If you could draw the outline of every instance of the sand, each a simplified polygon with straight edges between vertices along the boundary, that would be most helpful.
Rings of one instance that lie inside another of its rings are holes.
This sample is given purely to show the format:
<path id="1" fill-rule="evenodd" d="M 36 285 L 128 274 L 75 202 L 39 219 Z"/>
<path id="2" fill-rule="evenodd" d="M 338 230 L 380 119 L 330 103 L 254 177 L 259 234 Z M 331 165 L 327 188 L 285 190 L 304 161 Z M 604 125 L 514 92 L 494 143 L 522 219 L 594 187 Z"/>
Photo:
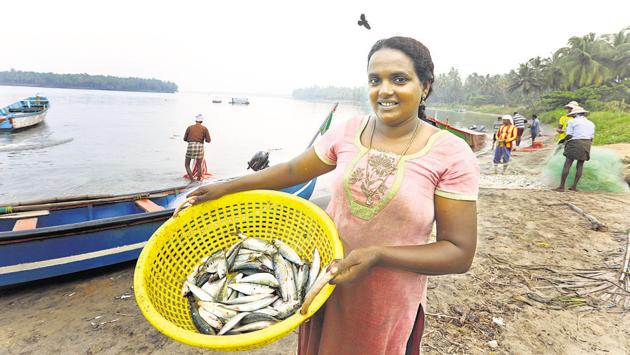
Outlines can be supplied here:
<path id="1" fill-rule="evenodd" d="M 493 176 L 488 153 L 479 155 L 483 175 L 478 210 L 478 247 L 474 264 L 466 274 L 430 277 L 429 306 L 423 344 L 423 353 L 543 353 L 566 354 L 587 353 L 630 354 L 630 292 L 615 287 L 630 231 L 630 194 L 552 192 L 538 179 L 542 164 L 552 148 L 530 153 L 516 151 L 507 175 Z M 210 354 L 215 353 L 178 343 L 161 334 L 144 319 L 134 301 L 132 285 L 134 263 L 39 282 L 0 292 L 0 354 L 133 354 L 137 353 L 168 354 Z M 297 336 L 295 332 L 276 342 L 245 354 L 295 354 Z M 609 228 L 606 232 L 593 231 L 588 220 L 567 207 L 564 202 L 571 202 L 596 218 Z M 314 200 L 326 203 L 324 188 Z M 623 145 L 627 155 L 629 145 Z"/>

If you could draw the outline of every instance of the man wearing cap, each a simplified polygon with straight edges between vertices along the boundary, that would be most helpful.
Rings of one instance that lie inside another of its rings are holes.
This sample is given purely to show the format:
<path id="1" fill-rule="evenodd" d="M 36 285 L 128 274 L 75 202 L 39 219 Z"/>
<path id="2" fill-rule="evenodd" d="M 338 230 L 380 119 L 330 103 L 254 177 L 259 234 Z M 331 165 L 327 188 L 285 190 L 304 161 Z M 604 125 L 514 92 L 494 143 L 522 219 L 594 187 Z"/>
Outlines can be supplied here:
<path id="1" fill-rule="evenodd" d="M 185 165 L 188 176 L 192 182 L 194 179 L 190 166 L 191 159 L 195 159 L 195 163 L 198 174 L 198 180 L 202 181 L 202 165 L 204 154 L 204 141 L 210 144 L 211 138 L 208 129 L 204 126 L 202 124 L 204 117 L 199 113 L 195 118 L 195 124 L 188 127 L 185 132 L 183 140 L 189 143 L 188 145 L 185 157 Z"/>
<path id="2" fill-rule="evenodd" d="M 566 128 L 569 121 L 573 118 L 569 114 L 574 107 L 579 107 L 579 105 L 576 101 L 572 101 L 567 104 L 564 107 L 566 111 L 566 114 L 562 116 L 559 120 L 559 124 L 556 130 L 558 139 L 558 143 L 564 143 L 566 135 Z"/>
<path id="3" fill-rule="evenodd" d="M 505 174 L 510 158 L 511 151 L 513 147 L 514 142 L 517 138 L 517 130 L 512 121 L 512 116 L 508 115 L 503 115 L 502 118 L 503 123 L 496 133 L 497 148 L 496 146 L 493 162 L 495 175 L 498 169 L 498 164 L 503 164 L 503 174 Z"/>
<path id="4" fill-rule="evenodd" d="M 521 138 L 524 132 L 525 127 L 525 123 L 527 123 L 527 119 L 523 116 L 517 112 L 513 112 L 513 123 L 517 130 L 517 133 L 516 146 L 520 146 Z"/>
<path id="5" fill-rule="evenodd" d="M 565 183 L 571 167 L 574 160 L 577 160 L 576 169 L 576 173 L 573 185 L 568 190 L 577 191 L 577 185 L 582 174 L 583 166 L 584 162 L 590 160 L 590 150 L 595 131 L 595 127 L 594 123 L 585 117 L 589 112 L 578 106 L 573 108 L 569 115 L 574 118 L 567 123 L 564 153 L 566 158 L 561 177 L 560 186 L 554 191 L 565 192 Z"/>

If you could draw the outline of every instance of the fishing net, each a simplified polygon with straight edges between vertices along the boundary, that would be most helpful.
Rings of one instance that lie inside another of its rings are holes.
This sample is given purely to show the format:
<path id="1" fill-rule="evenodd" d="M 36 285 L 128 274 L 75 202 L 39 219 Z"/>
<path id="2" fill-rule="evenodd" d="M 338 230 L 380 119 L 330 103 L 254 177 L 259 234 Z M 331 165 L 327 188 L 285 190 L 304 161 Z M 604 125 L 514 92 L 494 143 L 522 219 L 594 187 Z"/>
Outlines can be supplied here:
<path id="1" fill-rule="evenodd" d="M 590 160 L 584 163 L 583 173 L 578 185 L 578 190 L 612 192 L 626 192 L 630 191 L 628 184 L 623 179 L 621 158 L 616 152 L 606 149 L 592 147 L 590 155 Z M 565 159 L 560 148 L 549 160 L 543 170 L 543 175 L 546 183 L 550 186 L 558 186 L 560 181 L 562 171 Z M 575 177 L 576 162 L 574 162 L 571 168 L 565 185 L 568 187 L 572 185 Z"/>

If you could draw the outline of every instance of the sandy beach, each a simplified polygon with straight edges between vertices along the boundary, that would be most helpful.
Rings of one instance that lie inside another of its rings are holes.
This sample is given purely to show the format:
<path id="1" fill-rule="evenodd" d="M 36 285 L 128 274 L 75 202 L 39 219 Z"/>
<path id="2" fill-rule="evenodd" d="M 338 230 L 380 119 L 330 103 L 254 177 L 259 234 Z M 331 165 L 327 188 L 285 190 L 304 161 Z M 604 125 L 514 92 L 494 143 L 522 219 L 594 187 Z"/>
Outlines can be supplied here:
<path id="1" fill-rule="evenodd" d="M 630 286 L 618 283 L 630 232 L 630 193 L 554 192 L 540 182 L 539 175 L 552 147 L 547 143 L 547 148 L 533 152 L 515 152 L 511 166 L 506 175 L 493 175 L 490 152 L 478 155 L 482 172 L 482 187 L 478 204 L 478 249 L 472 268 L 466 274 L 430 277 L 429 306 L 422 348 L 424 353 L 544 353 L 565 354 L 588 353 L 625 354 L 630 353 Z M 134 301 L 132 285 L 134 263 L 40 282 L 0 292 L 0 354 L 123 354 L 142 353 L 165 354 L 209 354 L 214 353 L 178 343 L 161 334 L 144 319 Z M 294 333 L 277 342 L 245 354 L 294 354 L 298 335 Z M 567 203 L 573 204 L 607 227 L 607 231 L 595 231 L 587 218 L 571 209 Z M 630 143 L 610 147 L 630 159 Z M 322 205 L 326 203 L 325 189 L 315 201 Z"/>

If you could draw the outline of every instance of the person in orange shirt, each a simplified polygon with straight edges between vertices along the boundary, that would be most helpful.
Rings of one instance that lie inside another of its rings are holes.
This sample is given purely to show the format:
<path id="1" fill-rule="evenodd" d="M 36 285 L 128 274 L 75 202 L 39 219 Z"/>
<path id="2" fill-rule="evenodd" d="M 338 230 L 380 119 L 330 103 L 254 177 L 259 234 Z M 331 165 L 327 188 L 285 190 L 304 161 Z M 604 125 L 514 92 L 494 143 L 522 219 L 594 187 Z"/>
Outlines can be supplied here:
<path id="1" fill-rule="evenodd" d="M 517 139 L 517 128 L 513 125 L 512 116 L 508 115 L 504 115 L 502 118 L 503 124 L 497 131 L 495 137 L 497 142 L 497 146 L 495 150 L 493 162 L 494 164 L 494 170 L 495 174 L 498 173 L 498 164 L 503 164 L 503 175 L 506 172 L 510 158 L 511 151 L 514 144 L 513 142 Z"/>

